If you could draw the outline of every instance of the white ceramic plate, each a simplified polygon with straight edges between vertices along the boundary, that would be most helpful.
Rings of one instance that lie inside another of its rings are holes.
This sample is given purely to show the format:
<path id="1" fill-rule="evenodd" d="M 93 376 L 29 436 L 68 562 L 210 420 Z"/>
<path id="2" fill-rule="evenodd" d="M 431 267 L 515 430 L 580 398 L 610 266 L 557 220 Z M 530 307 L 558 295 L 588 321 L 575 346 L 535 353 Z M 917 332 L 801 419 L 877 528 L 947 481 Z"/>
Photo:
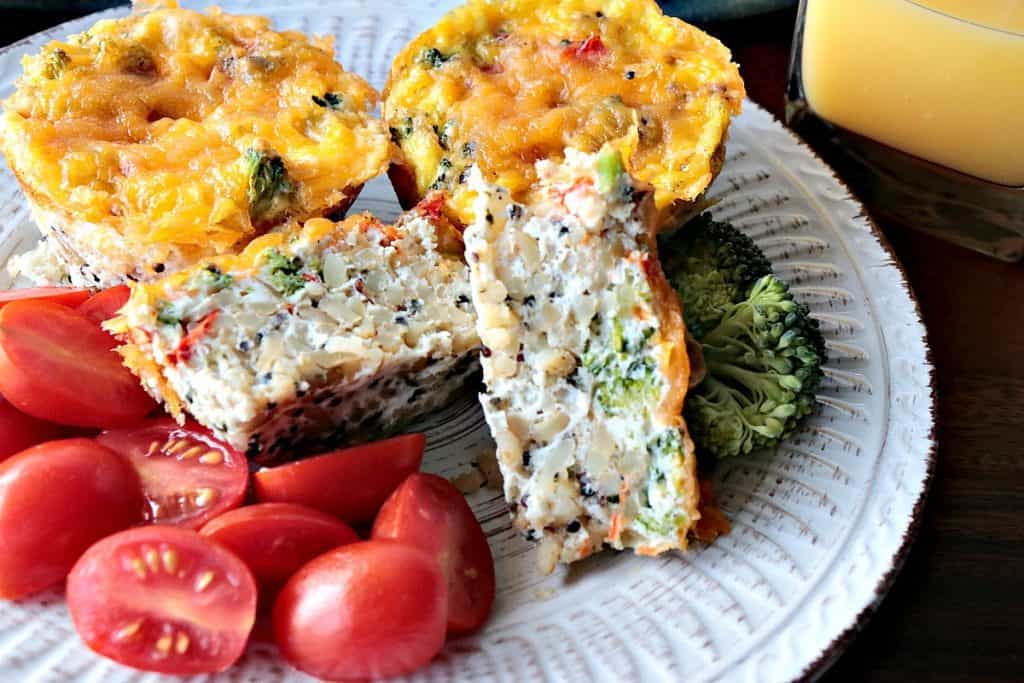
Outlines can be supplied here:
<path id="1" fill-rule="evenodd" d="M 904 276 L 863 212 L 827 167 L 766 112 L 750 102 L 731 130 L 726 167 L 711 194 L 722 199 L 713 212 L 751 234 L 822 323 L 831 356 L 819 398 L 820 412 L 779 451 L 723 462 L 716 473 L 716 489 L 734 530 L 710 546 L 651 560 L 609 552 L 545 578 L 537 574 L 531 545 L 512 531 L 500 493 L 484 489 L 471 497 L 496 556 L 499 592 L 492 619 L 483 633 L 450 643 L 432 665 L 411 680 L 777 681 L 816 676 L 828 665 L 881 598 L 898 569 L 912 537 L 932 469 L 934 397 L 924 329 Z M 451 2 L 345 0 L 330 2 L 255 2 L 226 2 L 226 9 L 268 14 L 277 26 L 336 36 L 341 63 L 381 87 L 393 56 L 414 34 L 434 21 Z M 0 604 L 0 681 L 159 681 L 162 677 L 135 672 L 92 655 L 75 636 L 62 599 L 56 590 L 37 600 Z M 473 394 L 427 423 L 429 442 L 426 469 L 452 476 L 468 470 L 480 454 L 493 448 Z M 0 170 L 0 263 L 37 240 L 12 175 Z M 281 662 L 270 645 L 257 645 L 220 681 L 306 681 Z M 55 37 L 87 29 L 95 17 L 61 26 L 0 51 L 0 95 L 6 96 L 20 70 L 20 56 Z M 392 218 L 399 210 L 386 178 L 369 183 L 355 208 Z"/>

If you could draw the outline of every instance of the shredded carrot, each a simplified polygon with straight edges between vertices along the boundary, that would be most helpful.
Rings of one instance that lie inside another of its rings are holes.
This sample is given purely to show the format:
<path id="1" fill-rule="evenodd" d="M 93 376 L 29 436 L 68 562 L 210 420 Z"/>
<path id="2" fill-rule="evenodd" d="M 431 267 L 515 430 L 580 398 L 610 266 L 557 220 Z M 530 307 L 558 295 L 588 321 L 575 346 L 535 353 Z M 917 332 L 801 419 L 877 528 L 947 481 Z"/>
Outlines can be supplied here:
<path id="1" fill-rule="evenodd" d="M 611 542 L 619 542 L 622 530 L 622 513 L 629 490 L 629 484 L 624 480 L 620 484 L 619 497 L 620 503 L 618 508 L 612 517 L 608 537 Z"/>
<path id="2" fill-rule="evenodd" d="M 187 362 L 191 357 L 193 347 L 205 336 L 220 314 L 220 309 L 214 309 L 200 320 L 186 335 L 170 355 L 168 359 L 170 363 L 175 365 L 181 362 Z"/>

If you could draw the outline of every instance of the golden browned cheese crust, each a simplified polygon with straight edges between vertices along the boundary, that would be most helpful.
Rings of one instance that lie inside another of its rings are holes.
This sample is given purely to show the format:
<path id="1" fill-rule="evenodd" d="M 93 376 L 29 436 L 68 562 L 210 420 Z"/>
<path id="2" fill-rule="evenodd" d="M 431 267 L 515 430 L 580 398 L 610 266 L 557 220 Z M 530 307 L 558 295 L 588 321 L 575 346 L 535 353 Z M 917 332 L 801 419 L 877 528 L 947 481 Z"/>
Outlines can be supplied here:
<path id="1" fill-rule="evenodd" d="M 409 206 L 431 189 L 446 190 L 464 223 L 472 221 L 470 193 L 465 190 L 465 168 L 477 164 L 487 180 L 509 189 L 518 200 L 535 184 L 534 162 L 541 159 L 560 160 L 567 146 L 594 153 L 609 141 L 622 152 L 631 175 L 654 187 L 656 204 L 661 212 L 698 200 L 721 168 L 730 117 L 739 114 L 745 88 L 728 50 L 714 38 L 679 20 L 664 16 L 653 0 L 472 0 L 411 42 L 396 58 L 385 90 L 384 117 L 400 153 L 392 178 L 402 203 Z"/>
<path id="2" fill-rule="evenodd" d="M 288 220 L 343 213 L 365 182 L 386 170 L 391 152 L 384 125 L 370 115 L 379 98 L 369 85 L 334 62 L 330 41 L 312 40 L 295 31 L 274 32 L 266 18 L 228 15 L 215 9 L 203 14 L 171 6 L 98 23 L 84 33 L 51 43 L 23 60 L 24 72 L 0 114 L 0 148 L 19 180 L 44 233 L 60 233 L 67 259 L 85 262 L 86 277 L 104 285 L 123 279 L 148 279 L 206 256 L 235 251 L 257 235 Z M 66 263 L 79 271 L 83 263 Z"/>

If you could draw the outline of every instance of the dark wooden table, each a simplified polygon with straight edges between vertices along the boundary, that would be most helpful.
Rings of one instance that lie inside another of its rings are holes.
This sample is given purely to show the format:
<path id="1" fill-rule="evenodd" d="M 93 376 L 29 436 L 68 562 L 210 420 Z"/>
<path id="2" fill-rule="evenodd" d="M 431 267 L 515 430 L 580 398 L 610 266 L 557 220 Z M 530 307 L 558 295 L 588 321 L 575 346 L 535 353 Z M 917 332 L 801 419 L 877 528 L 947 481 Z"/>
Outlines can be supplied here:
<path id="1" fill-rule="evenodd" d="M 1001 263 L 938 241 L 900 225 L 880 221 L 917 294 L 929 332 L 939 391 L 937 470 L 919 536 L 898 579 L 872 620 L 822 680 L 831 683 L 842 681 L 955 681 L 959 682 L 1024 681 L 1024 459 L 1024 266 Z M 750 97 L 781 118 L 794 14 L 785 12 L 708 28 L 731 47 L 745 77 Z M 0 34 L 0 45 L 70 17 L 52 12 L 5 14 Z"/>

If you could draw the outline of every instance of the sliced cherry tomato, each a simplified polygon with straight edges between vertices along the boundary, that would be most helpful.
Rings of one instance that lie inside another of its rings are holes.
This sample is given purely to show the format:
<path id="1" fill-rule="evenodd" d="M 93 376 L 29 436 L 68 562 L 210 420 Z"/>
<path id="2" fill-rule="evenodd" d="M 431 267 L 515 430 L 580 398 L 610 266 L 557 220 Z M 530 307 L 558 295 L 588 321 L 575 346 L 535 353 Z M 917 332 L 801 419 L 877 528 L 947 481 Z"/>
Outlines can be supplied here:
<path id="1" fill-rule="evenodd" d="M 74 567 L 67 581 L 67 597 L 72 620 L 80 636 L 92 650 L 117 662 L 147 671 L 183 675 L 225 671 L 241 656 L 255 620 L 257 594 L 254 578 L 244 563 L 231 552 L 193 531 L 168 526 L 148 526 L 118 533 L 91 546 Z"/>
<path id="2" fill-rule="evenodd" d="M 200 530 L 201 534 L 212 538 L 239 556 L 253 572 L 259 586 L 261 604 L 271 608 L 274 599 L 287 580 L 306 563 L 331 549 L 358 541 L 359 537 L 350 527 L 330 515 L 299 505 L 283 503 L 265 503 L 245 507 L 228 512 L 210 521 Z"/>
<path id="3" fill-rule="evenodd" d="M 96 440 L 125 458 L 138 473 L 148 504 L 147 520 L 151 522 L 197 529 L 215 517 L 242 504 L 248 483 L 248 463 L 242 454 L 216 439 L 205 429 L 191 422 L 182 428 L 171 417 L 144 421 L 136 427 L 104 432 Z"/>
<path id="4" fill-rule="evenodd" d="M 139 482 L 129 467 L 113 453 L 89 439 L 78 438 L 45 443 L 21 452 L 0 464 L 0 597 L 14 599 L 37 592 L 64 579 L 80 556 L 91 544 L 112 533 L 128 528 L 142 520 L 143 503 Z"/>
<path id="5" fill-rule="evenodd" d="M 18 410 L 6 400 L 0 397 L 0 461 L 31 446 L 47 441 L 61 438 L 69 435 L 70 430 L 66 427 L 43 421 L 25 414 Z"/>
<path id="6" fill-rule="evenodd" d="M 254 474 L 254 487 L 258 500 L 265 502 L 289 502 L 305 505 L 336 516 L 351 524 L 370 523 L 386 499 L 408 475 L 418 470 L 422 459 L 425 443 L 424 434 L 412 434 L 337 451 L 277 467 L 261 469 Z"/>
<path id="7" fill-rule="evenodd" d="M 60 305 L 43 301 L 17 301 L 6 305 L 0 312 L 0 392 L 20 410 L 35 417 L 57 423 L 84 427 L 113 428 L 136 423 L 156 406 L 142 388 L 139 382 L 123 364 L 119 355 L 110 349 L 110 337 L 100 327 L 80 313 Z"/>
<path id="8" fill-rule="evenodd" d="M 485 534 L 465 498 L 448 480 L 432 474 L 414 473 L 405 480 L 382 507 L 373 526 L 372 539 L 390 539 L 419 548 L 437 560 L 447 580 L 448 590 L 448 632 L 465 633 L 477 629 L 487 620 L 495 597 L 495 574 L 493 558 Z"/>
<path id="9" fill-rule="evenodd" d="M 130 294 L 130 287 L 122 284 L 104 290 L 94 295 L 78 306 L 77 310 L 94 322 L 101 323 L 115 316 L 122 306 L 128 301 Z"/>
<path id="10" fill-rule="evenodd" d="M 88 289 L 64 287 L 36 287 L 29 288 L 6 290 L 0 291 L 0 308 L 13 301 L 30 300 L 41 300 L 63 305 L 71 308 L 75 308 L 91 297 L 91 293 Z"/>
<path id="11" fill-rule="evenodd" d="M 382 678 L 406 674 L 428 663 L 443 645 L 445 634 L 445 615 L 447 600 L 444 580 L 436 561 L 418 549 L 391 541 L 377 540 L 352 544 L 326 553 L 305 566 L 286 584 L 275 605 L 273 616 L 274 639 L 286 660 L 301 671 L 325 680 Z"/>

